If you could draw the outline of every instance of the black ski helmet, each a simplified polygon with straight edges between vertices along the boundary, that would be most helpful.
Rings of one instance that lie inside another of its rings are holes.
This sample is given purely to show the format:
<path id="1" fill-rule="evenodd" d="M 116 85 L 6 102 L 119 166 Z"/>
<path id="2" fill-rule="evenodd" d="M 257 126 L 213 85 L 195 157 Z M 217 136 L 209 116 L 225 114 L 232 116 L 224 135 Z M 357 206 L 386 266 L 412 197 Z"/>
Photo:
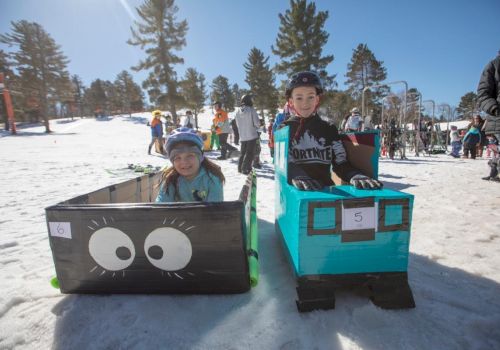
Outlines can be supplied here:
<path id="1" fill-rule="evenodd" d="M 294 88 L 302 86 L 310 86 L 315 87 L 318 95 L 321 95 L 323 92 L 323 85 L 321 79 L 317 73 L 310 71 L 304 71 L 293 74 L 289 79 L 286 84 L 285 96 L 287 100 L 291 97 L 292 92 Z"/>
<path id="2" fill-rule="evenodd" d="M 248 106 L 252 107 L 253 106 L 252 95 L 248 94 L 246 94 L 241 97 L 240 104 L 242 106 Z"/>

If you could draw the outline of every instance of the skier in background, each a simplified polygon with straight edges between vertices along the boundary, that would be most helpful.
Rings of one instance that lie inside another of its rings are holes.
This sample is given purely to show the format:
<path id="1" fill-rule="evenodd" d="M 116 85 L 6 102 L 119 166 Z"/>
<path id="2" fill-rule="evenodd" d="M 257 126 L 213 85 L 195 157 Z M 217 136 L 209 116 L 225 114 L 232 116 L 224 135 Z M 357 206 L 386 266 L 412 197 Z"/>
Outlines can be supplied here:
<path id="1" fill-rule="evenodd" d="M 362 122 L 362 118 L 360 114 L 359 109 L 355 107 L 351 111 L 351 116 L 349 116 L 345 125 L 345 131 L 350 132 L 354 132 L 359 131 L 361 130 Z"/>
<path id="2" fill-rule="evenodd" d="M 195 122 L 195 119 L 191 111 L 187 109 L 186 114 L 184 121 L 182 125 L 184 127 L 195 129 L 197 129 L 197 126 Z"/>
<path id="3" fill-rule="evenodd" d="M 252 168 L 252 164 L 254 160 L 256 149 L 256 145 L 259 139 L 258 133 L 260 126 L 260 122 L 257 113 L 253 107 L 253 102 L 250 95 L 243 95 L 240 102 L 241 107 L 237 110 L 235 118 L 239 133 L 241 143 L 240 156 L 238 162 L 238 172 L 245 174 L 249 174 Z"/>
<path id="4" fill-rule="evenodd" d="M 477 146 L 481 141 L 481 137 L 479 129 L 474 125 L 472 125 L 469 130 L 465 135 L 463 139 L 463 151 L 464 153 L 463 158 L 469 158 L 469 152 L 470 154 L 470 158 L 472 159 L 476 159 Z"/>
<path id="5" fill-rule="evenodd" d="M 156 110 L 152 112 L 153 118 L 147 125 L 150 126 L 151 130 L 151 141 L 148 147 L 148 155 L 150 155 L 152 146 L 157 142 L 159 143 L 159 148 L 161 153 L 163 154 L 164 153 L 163 146 L 163 126 L 160 118 L 161 116 L 161 112 L 160 110 Z"/>
<path id="6" fill-rule="evenodd" d="M 461 138 L 458 132 L 458 129 L 456 125 L 453 125 L 449 128 L 451 128 L 450 135 L 452 150 L 450 155 L 454 157 L 454 158 L 458 158 L 460 157 L 459 153 L 462 146 L 462 143 Z"/>

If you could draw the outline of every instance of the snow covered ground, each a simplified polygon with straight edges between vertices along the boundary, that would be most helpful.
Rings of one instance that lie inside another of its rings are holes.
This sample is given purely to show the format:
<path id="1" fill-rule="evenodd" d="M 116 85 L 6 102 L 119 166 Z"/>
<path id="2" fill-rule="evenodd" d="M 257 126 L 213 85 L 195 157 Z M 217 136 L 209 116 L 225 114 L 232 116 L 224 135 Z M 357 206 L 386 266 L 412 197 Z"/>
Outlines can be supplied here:
<path id="1" fill-rule="evenodd" d="M 261 274 L 259 285 L 246 294 L 209 296 L 143 295 L 62 295 L 48 283 L 55 272 L 48 240 L 44 207 L 137 176 L 124 169 L 128 163 L 166 165 L 167 161 L 159 155 L 146 156 L 147 147 L 150 137 L 146 114 L 129 117 L 51 121 L 53 134 L 45 135 L 42 126 L 20 129 L 19 136 L 0 135 L 0 158 L 2 162 L 0 193 L 0 349 L 298 349 L 500 349 L 500 185 L 479 179 L 489 173 L 485 160 L 454 159 L 446 155 L 414 158 L 405 161 L 381 159 L 380 176 L 386 187 L 414 194 L 415 198 L 408 272 L 417 307 L 411 310 L 389 311 L 377 308 L 367 299 L 344 292 L 337 294 L 336 309 L 299 314 L 295 306 L 295 282 L 274 229 L 274 178 L 267 145 L 263 142 L 264 169 L 258 171 L 258 214 Z M 228 180 L 225 189 L 225 199 L 237 199 L 244 177 L 236 172 L 236 161 L 219 161 Z M 209 125 L 208 111 L 200 120 L 200 125 Z M 210 152 L 207 157 L 215 158 L 219 152 Z"/>

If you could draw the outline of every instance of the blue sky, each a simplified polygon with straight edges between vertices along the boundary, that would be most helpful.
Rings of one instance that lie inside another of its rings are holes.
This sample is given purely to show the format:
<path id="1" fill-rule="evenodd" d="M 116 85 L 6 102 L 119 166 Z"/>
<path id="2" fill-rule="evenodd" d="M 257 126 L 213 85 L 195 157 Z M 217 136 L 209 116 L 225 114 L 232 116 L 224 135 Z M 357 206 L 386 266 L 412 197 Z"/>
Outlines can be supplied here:
<path id="1" fill-rule="evenodd" d="M 328 42 L 324 47 L 324 54 L 333 54 L 336 58 L 327 68 L 330 74 L 336 74 L 339 87 L 343 90 L 346 70 L 354 48 L 360 43 L 366 43 L 378 59 L 383 61 L 388 73 L 387 81 L 404 80 L 421 91 L 424 99 L 432 99 L 439 103 L 458 104 L 461 96 L 476 89 L 480 73 L 488 61 L 494 58 L 500 48 L 500 0 L 428 0 L 412 1 L 400 0 L 358 1 L 317 0 L 317 10 L 328 10 L 330 14 L 324 29 L 330 34 Z M 136 8 L 143 2 L 139 0 L 0 0 L 0 33 L 10 32 L 10 22 L 24 19 L 41 24 L 60 46 L 71 62 L 68 67 L 71 74 L 79 74 L 87 86 L 96 78 L 114 80 L 119 71 L 127 70 L 145 56 L 143 51 L 127 44 Z M 208 84 L 219 74 L 226 76 L 230 82 L 247 88 L 243 65 L 251 48 L 256 47 L 269 56 L 271 65 L 277 61 L 270 48 L 275 42 L 279 26 L 278 13 L 284 13 L 289 6 L 289 0 L 177 0 L 178 18 L 188 20 L 187 44 L 178 54 L 185 59 L 185 64 L 175 67 L 181 76 L 187 67 L 193 67 L 206 76 Z M 147 73 L 132 73 L 136 82 L 141 83 Z M 3 43 L 0 48 L 7 49 Z"/>

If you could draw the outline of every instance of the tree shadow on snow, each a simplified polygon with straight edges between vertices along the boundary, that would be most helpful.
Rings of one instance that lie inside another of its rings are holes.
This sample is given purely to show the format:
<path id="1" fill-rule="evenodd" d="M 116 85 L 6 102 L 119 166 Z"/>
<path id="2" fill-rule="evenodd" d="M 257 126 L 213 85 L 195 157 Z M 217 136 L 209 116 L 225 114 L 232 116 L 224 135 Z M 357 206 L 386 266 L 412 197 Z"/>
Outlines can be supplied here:
<path id="1" fill-rule="evenodd" d="M 103 122 L 105 121 L 109 121 L 113 120 L 113 117 L 109 116 L 104 116 L 102 117 L 98 117 L 94 119 L 97 121 Z"/>
<path id="2" fill-rule="evenodd" d="M 73 123 L 80 120 L 82 118 L 73 118 L 75 119 L 70 119 L 56 120 L 56 124 L 68 124 Z"/>
<path id="3" fill-rule="evenodd" d="M 336 308 L 332 310 L 321 310 L 300 314 L 296 308 L 295 277 L 273 223 L 258 219 L 260 273 L 259 284 L 248 293 L 232 295 L 67 295 L 51 310 L 57 316 L 53 349 L 122 348 L 197 348 L 253 348 L 261 346 L 271 349 L 333 349 L 349 347 L 376 349 L 421 348 L 500 348 L 500 334 L 497 330 L 500 319 L 500 285 L 494 281 L 454 268 L 448 267 L 421 255 L 409 254 L 409 282 L 415 298 L 416 308 L 407 310 L 384 310 L 373 305 L 367 297 L 344 290 L 336 291 Z"/>
<path id="4" fill-rule="evenodd" d="M 391 162 L 399 164 L 419 164 L 440 163 L 456 163 L 456 160 L 452 159 L 448 160 L 439 159 L 435 158 L 434 159 L 424 158 L 421 158 L 417 159 L 404 159 L 406 160 L 396 159 L 392 160 L 388 159 L 380 159 L 380 162 L 386 163 L 387 162 Z"/>
<path id="5" fill-rule="evenodd" d="M 135 124 L 145 124 L 145 126 L 150 119 L 145 117 L 134 116 L 130 116 L 132 117 L 126 115 L 121 117 L 122 120 L 127 122 L 131 122 Z"/>
<path id="6" fill-rule="evenodd" d="M 37 132 L 27 131 L 20 131 L 18 130 L 16 135 L 10 135 L 12 134 L 4 135 L 0 135 L 0 137 L 6 136 L 19 137 L 28 137 L 37 136 L 41 137 L 50 136 L 58 136 L 71 135 L 75 135 L 78 133 L 72 132 L 66 132 L 68 133 L 60 132 L 53 132 L 47 133 L 44 131 Z"/>

